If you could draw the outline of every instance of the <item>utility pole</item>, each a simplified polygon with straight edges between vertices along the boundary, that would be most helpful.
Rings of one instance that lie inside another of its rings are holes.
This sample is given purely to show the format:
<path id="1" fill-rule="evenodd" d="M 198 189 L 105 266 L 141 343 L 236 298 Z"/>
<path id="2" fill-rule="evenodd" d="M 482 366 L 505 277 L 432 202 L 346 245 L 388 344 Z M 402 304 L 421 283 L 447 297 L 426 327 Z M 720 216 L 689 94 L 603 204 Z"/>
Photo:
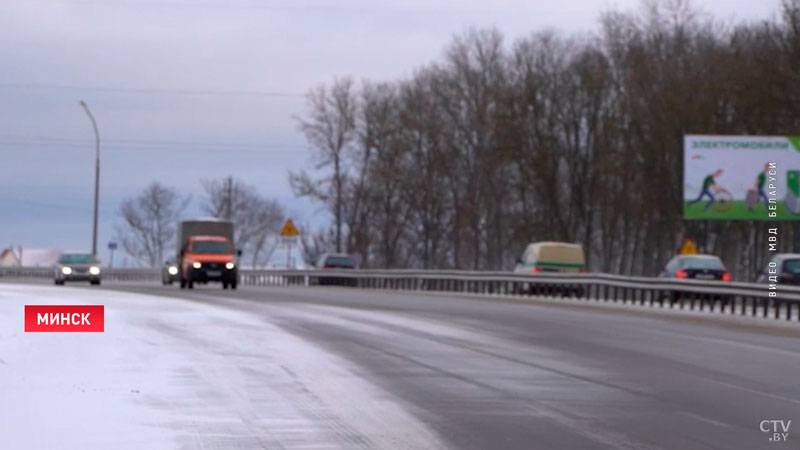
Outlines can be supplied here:
<path id="1" fill-rule="evenodd" d="M 85 101 L 81 100 L 79 103 L 83 108 L 91 121 L 95 136 L 96 159 L 95 160 L 95 180 L 94 199 L 93 222 L 92 245 L 92 255 L 97 256 L 97 237 L 98 215 L 99 182 L 100 170 L 100 138 L 96 122 Z"/>
<path id="2" fill-rule="evenodd" d="M 227 187 L 227 191 L 225 209 L 225 220 L 232 220 L 233 198 L 233 180 L 232 176 L 229 176 L 226 181 Z"/>

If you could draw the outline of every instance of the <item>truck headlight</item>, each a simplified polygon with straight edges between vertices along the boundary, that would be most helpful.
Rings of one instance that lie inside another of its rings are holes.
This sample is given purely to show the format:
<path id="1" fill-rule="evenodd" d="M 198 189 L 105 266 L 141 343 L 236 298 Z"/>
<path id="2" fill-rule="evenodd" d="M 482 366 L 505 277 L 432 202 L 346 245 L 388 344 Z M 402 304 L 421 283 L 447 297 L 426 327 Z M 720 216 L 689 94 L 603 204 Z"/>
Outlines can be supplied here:
<path id="1" fill-rule="evenodd" d="M 235 264 L 233 262 L 229 262 L 225 264 L 226 269 L 231 270 L 235 267 Z"/>
<path id="2" fill-rule="evenodd" d="M 63 268 L 61 270 L 63 274 L 68 275 L 72 273 L 72 269 L 69 267 L 61 267 Z"/>
<path id="3" fill-rule="evenodd" d="M 93 266 L 89 268 L 89 273 L 92 275 L 99 275 L 100 273 L 100 267 L 96 266 Z"/>
<path id="4" fill-rule="evenodd" d="M 193 262 L 192 265 L 192 267 L 196 269 L 200 269 L 202 265 L 200 262 Z"/>
<path id="5" fill-rule="evenodd" d="M 176 275 L 178 272 L 178 268 L 175 266 L 169 266 L 167 270 L 170 275 Z"/>

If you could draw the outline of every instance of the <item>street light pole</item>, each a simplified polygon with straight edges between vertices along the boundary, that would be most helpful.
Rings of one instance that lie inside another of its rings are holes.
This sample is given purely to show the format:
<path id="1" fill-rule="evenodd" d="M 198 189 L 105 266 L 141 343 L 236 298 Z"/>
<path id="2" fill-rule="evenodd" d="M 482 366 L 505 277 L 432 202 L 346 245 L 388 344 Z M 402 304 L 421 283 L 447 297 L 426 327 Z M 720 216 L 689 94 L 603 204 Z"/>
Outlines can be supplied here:
<path id="1" fill-rule="evenodd" d="M 95 164 L 95 183 L 94 202 L 93 223 L 92 246 L 92 255 L 96 257 L 97 251 L 97 236 L 98 214 L 99 181 L 100 169 L 100 138 L 96 122 L 85 101 L 81 100 L 79 103 L 83 108 L 90 119 L 92 124 L 95 136 L 96 157 Z"/>

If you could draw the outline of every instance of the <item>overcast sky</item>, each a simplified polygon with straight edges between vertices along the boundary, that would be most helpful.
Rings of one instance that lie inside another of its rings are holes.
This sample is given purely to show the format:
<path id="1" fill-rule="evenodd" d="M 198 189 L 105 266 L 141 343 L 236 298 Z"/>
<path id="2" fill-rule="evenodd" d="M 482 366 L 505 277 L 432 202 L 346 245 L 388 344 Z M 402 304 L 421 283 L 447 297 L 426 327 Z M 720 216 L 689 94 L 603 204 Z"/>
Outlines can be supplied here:
<path id="1" fill-rule="evenodd" d="M 325 223 L 328 216 L 309 203 L 292 198 L 286 174 L 307 164 L 309 151 L 291 116 L 304 113 L 304 92 L 317 85 L 349 73 L 357 79 L 392 80 L 408 76 L 415 68 L 439 58 L 452 36 L 471 26 L 497 26 L 509 42 L 539 29 L 556 29 L 568 33 L 596 31 L 598 15 L 608 9 L 632 10 L 639 0 L 510 0 L 488 1 L 357 0 L 344 1 L 192 0 L 0 0 L 0 248 L 10 245 L 38 248 L 90 249 L 94 162 L 92 126 L 77 102 L 85 99 L 97 119 L 103 140 L 99 245 L 102 259 L 107 259 L 106 243 L 112 239 L 120 199 L 132 196 L 155 179 L 194 197 L 189 215 L 197 213 L 201 178 L 235 175 L 255 185 L 263 194 L 279 199 L 298 222 Z M 779 0 L 703 0 L 695 3 L 718 18 L 731 21 L 776 18 Z"/>

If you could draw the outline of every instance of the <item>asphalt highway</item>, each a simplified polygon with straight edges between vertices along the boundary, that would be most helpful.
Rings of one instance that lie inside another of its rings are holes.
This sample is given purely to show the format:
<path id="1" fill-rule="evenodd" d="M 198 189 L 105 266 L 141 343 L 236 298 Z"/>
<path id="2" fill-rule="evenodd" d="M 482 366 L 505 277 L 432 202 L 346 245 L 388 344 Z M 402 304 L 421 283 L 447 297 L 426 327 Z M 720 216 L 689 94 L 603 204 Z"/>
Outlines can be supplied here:
<path id="1" fill-rule="evenodd" d="M 800 330 L 771 333 L 726 323 L 712 324 L 680 319 L 534 304 L 524 304 L 450 296 L 365 291 L 343 288 L 267 288 L 245 287 L 237 291 L 222 291 L 216 286 L 202 286 L 192 291 L 169 287 L 134 284 L 103 287 L 107 289 L 170 297 L 241 311 L 272 324 L 355 365 L 359 376 L 401 404 L 402 408 L 435 433 L 439 443 L 451 448 L 474 449 L 588 448 L 657 449 L 800 448 L 800 429 L 783 444 L 769 441 L 773 434 L 759 430 L 762 419 L 780 419 L 800 423 Z"/>

